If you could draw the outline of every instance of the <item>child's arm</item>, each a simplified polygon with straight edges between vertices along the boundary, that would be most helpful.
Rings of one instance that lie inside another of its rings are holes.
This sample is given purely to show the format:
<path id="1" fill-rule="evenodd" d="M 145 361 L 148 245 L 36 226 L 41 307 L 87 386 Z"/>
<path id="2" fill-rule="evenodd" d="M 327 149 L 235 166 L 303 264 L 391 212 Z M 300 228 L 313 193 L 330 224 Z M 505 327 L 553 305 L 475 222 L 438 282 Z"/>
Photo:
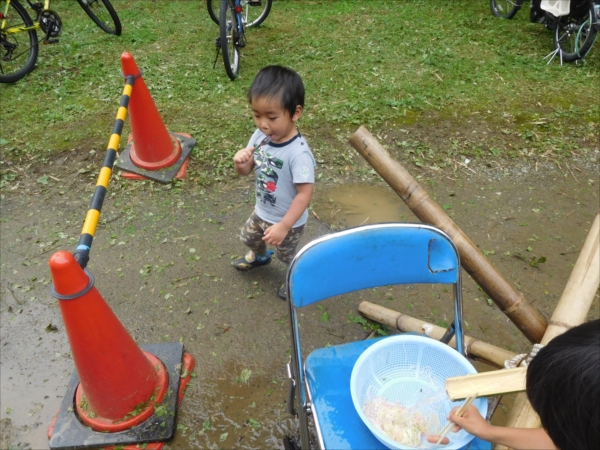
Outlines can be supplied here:
<path id="1" fill-rule="evenodd" d="M 293 226 L 302 215 L 310 203 L 313 191 L 313 183 L 303 183 L 301 184 L 296 184 L 297 193 L 288 211 L 279 223 L 273 225 L 265 230 L 263 239 L 266 243 L 277 246 L 281 244 Z"/>
<path id="2" fill-rule="evenodd" d="M 251 172 L 254 167 L 254 160 L 253 155 L 255 147 L 248 147 L 238 151 L 234 156 L 233 160 L 237 173 L 241 175 L 247 175 Z"/>
<path id="3" fill-rule="evenodd" d="M 502 445 L 515 450 L 541 450 L 556 449 L 556 447 L 546 432 L 543 428 L 536 428 L 530 429 L 501 427 L 492 425 L 485 420 L 480 414 L 476 407 L 470 405 L 462 417 L 454 415 L 456 408 L 452 410 L 447 419 L 456 424 L 453 428 L 454 433 L 462 429 L 483 440 Z M 439 438 L 434 436 L 429 436 L 427 441 L 436 443 Z M 442 444 L 448 443 L 447 437 L 443 439 Z"/>

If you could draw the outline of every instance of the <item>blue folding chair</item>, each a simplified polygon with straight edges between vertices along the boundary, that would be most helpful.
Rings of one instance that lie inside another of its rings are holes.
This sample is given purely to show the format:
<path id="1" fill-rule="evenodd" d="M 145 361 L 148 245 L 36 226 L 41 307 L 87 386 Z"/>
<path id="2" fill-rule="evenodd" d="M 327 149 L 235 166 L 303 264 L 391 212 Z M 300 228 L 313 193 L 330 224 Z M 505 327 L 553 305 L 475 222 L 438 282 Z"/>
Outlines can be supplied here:
<path id="1" fill-rule="evenodd" d="M 443 342 L 448 343 L 454 335 L 458 351 L 464 355 L 460 264 L 458 251 L 451 239 L 442 231 L 432 226 L 421 224 L 390 223 L 364 226 L 325 236 L 310 243 L 300 250 L 290 266 L 287 277 L 287 292 L 289 301 L 292 350 L 288 370 L 289 383 L 288 412 L 298 416 L 302 450 L 311 449 L 307 416 L 312 415 L 319 447 L 323 449 L 371 449 L 384 448 L 362 421 L 354 408 L 350 393 L 350 377 L 354 364 L 363 351 L 380 339 L 371 339 L 318 349 L 310 353 L 303 365 L 297 310 L 325 299 L 350 292 L 374 287 L 403 284 L 453 284 L 454 302 L 454 321 L 445 334 Z M 491 444 L 475 439 L 465 449 L 491 449 Z"/>

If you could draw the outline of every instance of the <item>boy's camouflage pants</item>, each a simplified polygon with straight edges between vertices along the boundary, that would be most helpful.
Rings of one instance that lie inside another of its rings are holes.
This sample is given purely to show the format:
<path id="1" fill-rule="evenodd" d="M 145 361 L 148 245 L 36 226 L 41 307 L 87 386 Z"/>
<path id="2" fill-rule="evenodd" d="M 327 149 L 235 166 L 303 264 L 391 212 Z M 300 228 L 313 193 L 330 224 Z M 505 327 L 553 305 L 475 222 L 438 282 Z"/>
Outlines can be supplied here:
<path id="1" fill-rule="evenodd" d="M 256 254 L 261 255 L 265 254 L 267 250 L 267 245 L 262 239 L 264 236 L 264 231 L 273 224 L 264 221 L 253 212 L 246 222 L 241 231 L 240 240 Z M 297 246 L 304 230 L 304 225 L 290 230 L 281 245 L 276 247 L 276 255 L 279 260 L 287 266 L 291 263 L 295 255 Z"/>

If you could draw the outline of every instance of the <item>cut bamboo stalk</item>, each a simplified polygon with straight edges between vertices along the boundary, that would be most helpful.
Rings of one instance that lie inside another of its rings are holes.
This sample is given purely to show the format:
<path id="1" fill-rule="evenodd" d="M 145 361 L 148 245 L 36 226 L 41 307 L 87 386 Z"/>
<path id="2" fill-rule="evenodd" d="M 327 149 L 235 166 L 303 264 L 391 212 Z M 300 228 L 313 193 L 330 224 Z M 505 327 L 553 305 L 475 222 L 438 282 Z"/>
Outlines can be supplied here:
<path id="1" fill-rule="evenodd" d="M 547 345 L 553 338 L 578 325 L 582 324 L 585 320 L 592 302 L 600 284 L 600 214 L 597 214 L 565 288 L 551 319 L 547 330 L 541 342 L 543 345 Z M 508 417 L 507 426 L 519 428 L 537 428 L 541 426 L 540 420 L 527 399 L 526 393 L 518 395 L 515 403 Z M 496 445 L 495 450 L 503 450 L 507 447 Z"/>
<path id="2" fill-rule="evenodd" d="M 483 289 L 526 337 L 533 343 L 540 342 L 544 334 L 547 324 L 542 315 L 526 301 L 522 293 L 515 290 L 465 234 L 429 196 L 426 192 L 398 162 L 394 160 L 367 129 L 361 126 L 350 139 L 350 143 L 394 190 L 421 221 L 436 226 L 446 232 L 454 241 L 459 251 L 462 265 L 479 286 Z"/>
<path id="3" fill-rule="evenodd" d="M 445 333 L 445 329 L 436 325 L 426 322 L 367 301 L 362 301 L 358 307 L 359 312 L 369 319 L 403 332 L 419 332 L 424 333 L 439 341 Z M 464 340 L 467 354 L 475 358 L 483 361 L 497 367 L 504 367 L 504 361 L 513 358 L 516 354 L 507 350 L 500 348 L 485 342 L 468 336 L 464 336 Z M 448 344 L 455 347 L 454 338 Z"/>
<path id="4" fill-rule="evenodd" d="M 474 396 L 485 397 L 525 391 L 526 387 L 526 373 L 527 369 L 524 366 L 513 369 L 492 371 L 448 378 L 445 385 L 448 397 L 453 401 Z"/>

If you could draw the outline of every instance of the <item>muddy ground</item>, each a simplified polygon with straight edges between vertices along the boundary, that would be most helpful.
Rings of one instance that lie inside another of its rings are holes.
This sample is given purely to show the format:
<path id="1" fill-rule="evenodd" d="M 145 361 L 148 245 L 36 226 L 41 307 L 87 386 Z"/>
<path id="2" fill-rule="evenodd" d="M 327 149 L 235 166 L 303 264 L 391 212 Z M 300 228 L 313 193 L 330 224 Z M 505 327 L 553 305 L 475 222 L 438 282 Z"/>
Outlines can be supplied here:
<path id="1" fill-rule="evenodd" d="M 100 292 L 138 344 L 181 341 L 196 359 L 196 370 L 179 413 L 177 435 L 167 448 L 278 448 L 284 435 L 295 434 L 295 421 L 286 413 L 286 365 L 289 355 L 288 306 L 275 295 L 284 278 L 284 267 L 278 262 L 245 274 L 233 270 L 231 260 L 245 252 L 238 239 L 239 229 L 253 208 L 252 179 L 242 177 L 220 186 L 200 187 L 191 176 L 185 182 L 166 186 L 149 182 L 113 180 L 106 198 L 89 265 Z M 49 165 L 13 166 L 20 173 L 19 182 L 3 188 L 1 212 L 1 398 L 2 448 L 47 449 L 46 429 L 57 411 L 74 366 L 57 302 L 50 294 L 49 256 L 58 249 L 74 250 L 88 206 L 102 157 L 85 149 L 59 155 Z M 597 149 L 566 163 L 516 160 L 503 163 L 461 162 L 440 172 L 419 168 L 397 156 L 400 161 L 489 258 L 498 270 L 546 317 L 550 316 L 561 294 L 599 206 Z M 451 300 L 441 293 L 427 287 L 419 290 L 386 287 L 344 297 L 304 311 L 302 319 L 303 346 L 307 349 L 364 338 L 372 331 L 350 319 L 359 316 L 356 305 L 365 299 L 441 325 L 451 321 Z M 398 196 L 373 173 L 360 183 L 351 176 L 330 175 L 319 181 L 303 243 L 340 228 L 385 221 L 417 221 Z M 464 311 L 468 334 L 516 352 L 528 350 L 530 344 L 465 273 L 464 280 Z M 600 317 L 597 297 L 588 317 Z M 507 398 L 499 411 L 511 402 Z"/>

